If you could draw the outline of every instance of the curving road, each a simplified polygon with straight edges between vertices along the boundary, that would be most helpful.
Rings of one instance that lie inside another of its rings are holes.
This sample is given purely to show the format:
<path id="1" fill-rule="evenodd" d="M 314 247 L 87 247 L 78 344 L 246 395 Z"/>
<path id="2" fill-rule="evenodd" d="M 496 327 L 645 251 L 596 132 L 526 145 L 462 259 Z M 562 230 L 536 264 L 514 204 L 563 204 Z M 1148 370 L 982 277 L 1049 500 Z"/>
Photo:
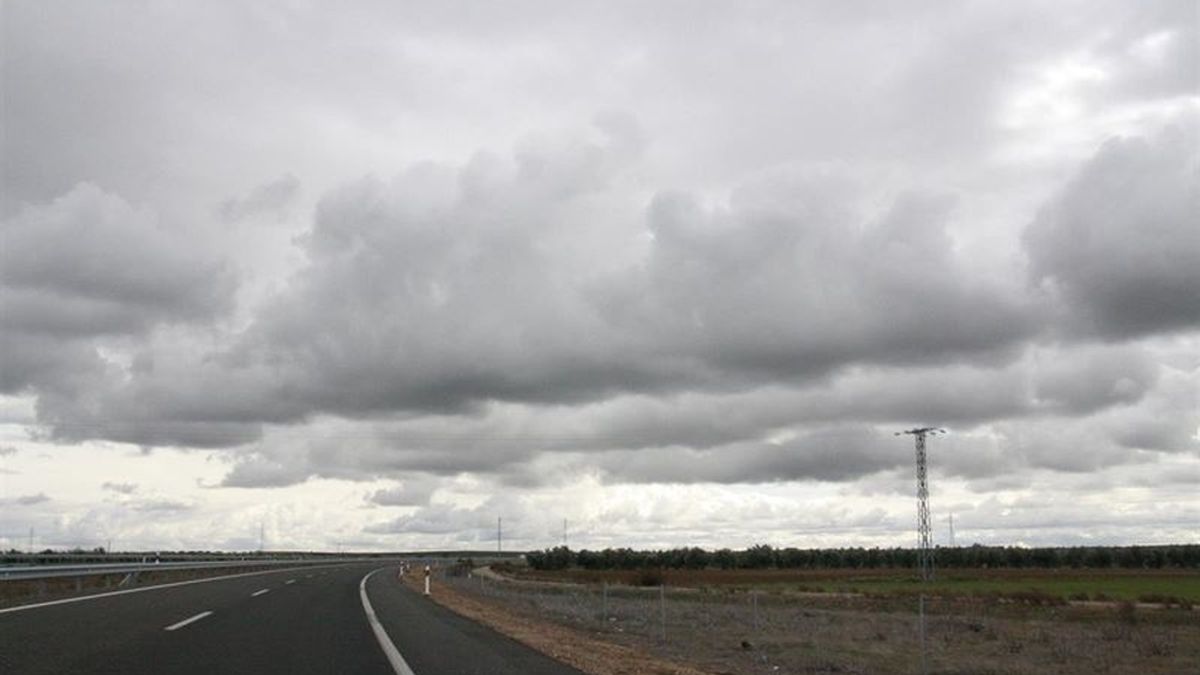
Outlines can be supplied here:
<path id="1" fill-rule="evenodd" d="M 582 675 L 576 671 L 487 628 L 462 618 L 397 584 L 393 568 L 380 569 L 377 563 L 265 572 L 171 586 L 0 610 L 0 673 L 42 674 L 171 673 L 206 675 L 217 673 L 292 674 L 313 673 L 381 675 Z"/>

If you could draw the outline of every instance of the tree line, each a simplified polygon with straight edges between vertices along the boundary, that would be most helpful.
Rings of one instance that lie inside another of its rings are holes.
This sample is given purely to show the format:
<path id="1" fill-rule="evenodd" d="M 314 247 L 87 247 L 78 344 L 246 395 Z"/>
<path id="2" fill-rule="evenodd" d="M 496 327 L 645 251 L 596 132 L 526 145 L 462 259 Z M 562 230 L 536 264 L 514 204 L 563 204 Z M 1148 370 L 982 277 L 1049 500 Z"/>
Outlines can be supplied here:
<path id="1" fill-rule="evenodd" d="M 842 548 L 818 549 L 776 548 L 761 543 L 742 550 L 723 549 L 711 551 L 696 547 L 642 551 L 625 548 L 612 548 L 596 551 L 586 549 L 575 551 L 563 546 L 527 553 L 526 560 L 533 569 L 555 570 L 573 567 L 592 570 L 659 568 L 672 569 L 766 569 L 911 568 L 917 566 L 917 548 Z M 1200 568 L 1200 544 L 1152 546 L 1095 546 L 1030 548 L 1010 546 L 937 547 L 934 560 L 939 567 L 958 568 Z"/>

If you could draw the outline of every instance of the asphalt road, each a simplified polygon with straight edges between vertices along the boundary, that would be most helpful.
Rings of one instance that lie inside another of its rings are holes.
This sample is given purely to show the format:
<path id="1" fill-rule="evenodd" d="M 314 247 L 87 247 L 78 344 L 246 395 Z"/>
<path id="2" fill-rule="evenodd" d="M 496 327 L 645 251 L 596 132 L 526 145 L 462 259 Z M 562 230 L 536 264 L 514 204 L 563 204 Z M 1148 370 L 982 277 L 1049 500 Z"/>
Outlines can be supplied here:
<path id="1" fill-rule="evenodd" d="M 0 673 L 45 674 L 238 673 L 407 675 L 404 666 L 417 675 L 581 675 L 576 671 L 489 629 L 451 613 L 396 583 L 392 567 L 373 574 L 363 588 L 361 582 L 379 563 L 277 571 L 18 610 L 0 611 Z M 363 607 L 363 589 L 383 632 L 399 654 L 400 665 L 390 662 Z"/>

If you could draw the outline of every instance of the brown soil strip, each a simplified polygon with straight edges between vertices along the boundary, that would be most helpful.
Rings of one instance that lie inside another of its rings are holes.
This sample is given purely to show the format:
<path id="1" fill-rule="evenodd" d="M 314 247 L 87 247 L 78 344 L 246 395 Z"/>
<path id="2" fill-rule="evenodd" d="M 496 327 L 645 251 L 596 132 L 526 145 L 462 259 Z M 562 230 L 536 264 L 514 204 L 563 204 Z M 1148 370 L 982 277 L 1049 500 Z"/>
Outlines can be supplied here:
<path id="1" fill-rule="evenodd" d="M 443 584 L 434 583 L 431 598 L 439 604 L 457 613 L 487 626 L 551 657 L 591 675 L 712 675 L 705 671 L 647 655 L 627 647 L 598 640 L 579 631 L 555 624 L 534 620 L 530 618 L 459 593 Z M 409 575 L 406 579 L 407 585 L 416 592 L 420 592 L 418 575 Z"/>

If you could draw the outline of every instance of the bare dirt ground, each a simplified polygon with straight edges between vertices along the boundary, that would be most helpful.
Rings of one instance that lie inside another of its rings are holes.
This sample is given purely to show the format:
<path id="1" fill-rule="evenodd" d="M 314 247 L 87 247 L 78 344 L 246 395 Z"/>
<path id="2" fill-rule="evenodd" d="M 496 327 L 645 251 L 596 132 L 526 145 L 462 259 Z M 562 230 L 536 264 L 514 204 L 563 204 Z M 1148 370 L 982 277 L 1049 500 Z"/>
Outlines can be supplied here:
<path id="1" fill-rule="evenodd" d="M 499 603 L 478 597 L 468 592 L 462 592 L 453 585 L 438 583 L 433 586 L 431 596 L 434 601 L 460 614 L 490 627 L 533 648 L 591 675 L 712 675 L 696 668 L 654 657 L 626 646 L 598 640 L 582 631 L 516 611 Z M 412 589 L 421 592 L 422 580 L 416 575 L 410 575 L 404 579 Z"/>
<path id="2" fill-rule="evenodd" d="M 788 673 L 921 673 L 921 654 L 915 597 L 869 598 L 719 590 L 666 590 L 627 587 L 508 581 L 499 576 L 438 578 L 436 600 L 499 629 L 590 673 L 700 672 L 717 674 Z M 1198 673 L 1200 661 L 1200 615 L 1184 610 L 1141 611 L 1130 605 L 1119 609 L 1021 605 L 956 598 L 927 601 L 928 668 L 931 673 L 1052 673 L 1090 675 L 1110 673 Z M 642 666 L 619 661 L 639 654 L 666 665 Z M 525 637 L 514 635 L 504 626 L 519 626 Z M 620 658 L 605 651 L 614 646 L 622 648 Z"/>

